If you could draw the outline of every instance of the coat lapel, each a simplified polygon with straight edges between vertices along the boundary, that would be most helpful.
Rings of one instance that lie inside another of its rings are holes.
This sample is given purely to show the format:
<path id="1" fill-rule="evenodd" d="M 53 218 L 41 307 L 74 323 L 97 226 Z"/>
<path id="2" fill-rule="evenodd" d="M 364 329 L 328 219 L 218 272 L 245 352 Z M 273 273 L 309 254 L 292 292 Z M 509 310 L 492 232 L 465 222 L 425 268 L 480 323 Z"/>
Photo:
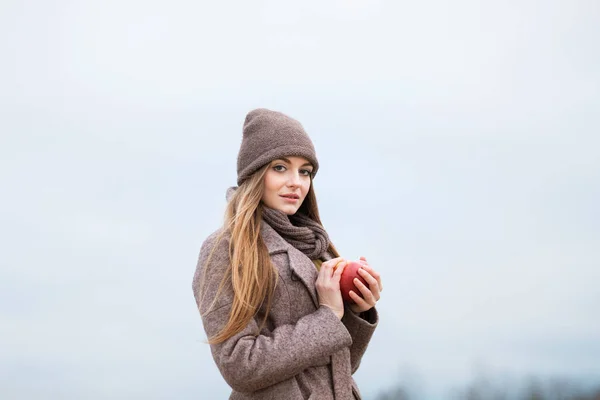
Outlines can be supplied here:
<path id="1" fill-rule="evenodd" d="M 315 284 L 318 274 L 318 272 L 313 262 L 303 253 L 295 248 L 284 239 L 269 225 L 263 221 L 261 225 L 261 234 L 270 255 L 287 252 L 292 276 L 297 276 L 309 292 L 314 304 L 318 309 L 319 305 Z"/>

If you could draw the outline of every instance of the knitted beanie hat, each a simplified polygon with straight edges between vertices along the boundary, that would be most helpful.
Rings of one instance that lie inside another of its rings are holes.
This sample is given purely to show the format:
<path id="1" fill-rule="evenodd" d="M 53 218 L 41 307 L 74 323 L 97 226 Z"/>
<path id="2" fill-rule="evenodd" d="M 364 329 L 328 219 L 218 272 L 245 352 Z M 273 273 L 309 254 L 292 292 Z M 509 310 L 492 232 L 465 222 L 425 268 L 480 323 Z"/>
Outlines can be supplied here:
<path id="1" fill-rule="evenodd" d="M 300 156 L 306 158 L 313 166 L 313 178 L 319 167 L 314 147 L 312 142 L 300 123 L 296 120 L 280 112 L 260 108 L 251 111 L 247 114 L 243 128 L 243 137 L 237 160 L 237 180 L 238 186 L 264 165 L 278 158 L 289 156 Z"/>

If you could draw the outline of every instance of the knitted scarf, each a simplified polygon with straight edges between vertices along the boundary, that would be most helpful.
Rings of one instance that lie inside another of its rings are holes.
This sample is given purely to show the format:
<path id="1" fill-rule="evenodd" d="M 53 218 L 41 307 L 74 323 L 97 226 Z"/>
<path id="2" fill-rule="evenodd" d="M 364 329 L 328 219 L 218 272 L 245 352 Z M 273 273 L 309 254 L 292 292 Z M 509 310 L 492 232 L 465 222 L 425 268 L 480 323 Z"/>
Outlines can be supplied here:
<path id="1" fill-rule="evenodd" d="M 273 209 L 263 205 L 263 219 L 267 223 L 285 240 L 312 260 L 320 258 L 328 249 L 330 242 L 328 235 L 323 226 L 318 223 L 307 216 L 298 212 L 290 216 L 279 210 Z"/>
<path id="2" fill-rule="evenodd" d="M 289 216 L 282 211 L 271 208 L 263 204 L 263 211 L 262 216 L 264 221 L 268 224 L 285 240 L 312 260 L 318 259 L 324 255 L 330 245 L 330 241 L 327 233 L 323 226 L 305 215 L 298 212 L 296 214 Z M 237 187 L 232 187 L 228 189 L 227 198 L 230 197 Z"/>

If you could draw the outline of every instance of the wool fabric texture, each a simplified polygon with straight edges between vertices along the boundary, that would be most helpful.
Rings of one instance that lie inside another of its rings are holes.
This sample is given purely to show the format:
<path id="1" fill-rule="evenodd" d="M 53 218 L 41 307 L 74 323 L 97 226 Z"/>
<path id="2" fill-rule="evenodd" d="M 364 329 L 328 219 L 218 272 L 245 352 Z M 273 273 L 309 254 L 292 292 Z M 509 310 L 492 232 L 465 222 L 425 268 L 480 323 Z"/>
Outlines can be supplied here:
<path id="1" fill-rule="evenodd" d="M 328 249 L 330 242 L 328 235 L 322 225 L 305 215 L 298 212 L 290 216 L 279 210 L 264 206 L 263 211 L 263 219 L 285 240 L 312 260 L 321 258 Z"/>
<path id="2" fill-rule="evenodd" d="M 303 253 L 312 260 L 323 257 L 330 245 L 330 240 L 326 231 L 323 226 L 306 215 L 298 212 L 290 216 L 281 211 L 263 205 L 262 218 L 268 224 L 284 239 L 295 248 Z M 226 199 L 229 200 L 238 187 L 229 187 L 226 194 Z"/>
<path id="3" fill-rule="evenodd" d="M 347 308 L 341 321 L 328 306 L 320 305 L 315 283 L 319 273 L 310 260 L 286 241 L 268 224 L 263 220 L 261 224 L 261 236 L 279 277 L 265 328 L 259 330 L 260 322 L 267 312 L 266 301 L 262 304 L 256 315 L 243 330 L 223 343 L 210 345 L 212 357 L 225 380 L 232 390 L 229 400 L 259 400 L 274 399 L 297 400 L 340 400 L 361 399 L 361 394 L 352 376 L 357 370 L 378 323 L 378 312 L 374 307 L 361 317 Z M 235 294 L 231 284 L 219 288 L 230 264 L 230 236 L 221 228 L 207 238 L 202 244 L 192 286 L 207 338 L 215 335 L 227 324 Z M 325 261 L 333 257 L 326 253 Z"/>
<path id="4" fill-rule="evenodd" d="M 237 160 L 237 184 L 239 185 L 264 165 L 278 158 L 289 156 L 300 156 L 306 158 L 313 166 L 313 179 L 316 174 L 319 166 L 314 146 L 300 122 L 280 112 L 262 108 L 250 111 L 247 115 L 243 127 L 243 136 Z"/>

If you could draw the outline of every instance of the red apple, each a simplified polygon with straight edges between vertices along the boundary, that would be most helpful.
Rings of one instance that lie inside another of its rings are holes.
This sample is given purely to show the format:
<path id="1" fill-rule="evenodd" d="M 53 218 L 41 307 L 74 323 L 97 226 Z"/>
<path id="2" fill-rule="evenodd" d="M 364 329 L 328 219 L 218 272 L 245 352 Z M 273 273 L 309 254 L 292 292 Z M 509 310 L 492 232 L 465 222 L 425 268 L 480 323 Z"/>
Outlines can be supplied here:
<path id="1" fill-rule="evenodd" d="M 369 286 L 363 277 L 359 275 L 358 270 L 362 267 L 361 263 L 354 261 L 348 261 L 348 263 L 344 269 L 340 278 L 340 287 L 342 295 L 344 302 L 349 304 L 353 304 L 354 300 L 350 296 L 349 292 L 352 290 L 362 298 L 362 292 L 358 289 L 354 283 L 354 278 L 358 278 L 368 288 Z"/>

